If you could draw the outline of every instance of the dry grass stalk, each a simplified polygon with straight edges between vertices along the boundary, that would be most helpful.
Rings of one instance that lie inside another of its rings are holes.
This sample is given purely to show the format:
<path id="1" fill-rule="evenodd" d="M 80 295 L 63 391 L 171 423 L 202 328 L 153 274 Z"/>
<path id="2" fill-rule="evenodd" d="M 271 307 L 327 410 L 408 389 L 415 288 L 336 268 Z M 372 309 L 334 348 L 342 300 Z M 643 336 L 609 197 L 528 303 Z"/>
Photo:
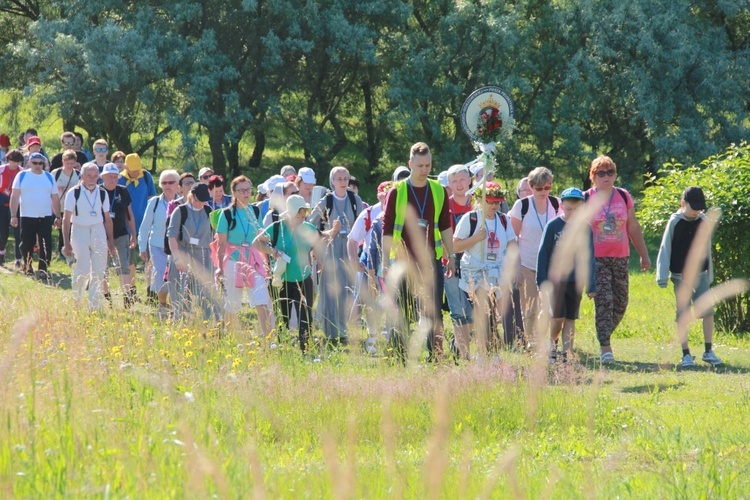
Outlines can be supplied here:
<path id="1" fill-rule="evenodd" d="M 437 391 L 434 410 L 434 428 L 427 449 L 424 474 L 427 498 L 439 498 L 442 484 L 443 484 L 449 461 L 447 450 L 448 446 L 448 436 L 450 420 L 449 401 L 449 386 Z"/>

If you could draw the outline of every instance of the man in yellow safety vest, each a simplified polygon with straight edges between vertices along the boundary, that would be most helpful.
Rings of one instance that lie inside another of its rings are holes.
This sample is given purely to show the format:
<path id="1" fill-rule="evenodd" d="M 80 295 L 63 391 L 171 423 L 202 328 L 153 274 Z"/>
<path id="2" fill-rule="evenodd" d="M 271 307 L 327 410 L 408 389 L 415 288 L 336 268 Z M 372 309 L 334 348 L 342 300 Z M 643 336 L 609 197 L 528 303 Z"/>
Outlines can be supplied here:
<path id="1" fill-rule="evenodd" d="M 451 277 L 455 270 L 455 256 L 452 245 L 453 234 L 445 189 L 440 183 L 428 178 L 432 165 L 431 153 L 427 144 L 420 142 L 411 146 L 409 163 L 410 177 L 395 184 L 388 193 L 385 203 L 383 222 L 383 274 L 397 296 L 401 317 L 401 324 L 391 330 L 391 343 L 398 356 L 405 362 L 409 324 L 416 319 L 417 309 L 422 323 L 429 327 L 428 344 L 431 359 L 436 360 L 442 353 L 443 328 L 441 313 L 444 277 Z M 396 261 L 404 262 L 406 271 L 404 278 L 395 283 L 387 277 L 391 264 Z"/>

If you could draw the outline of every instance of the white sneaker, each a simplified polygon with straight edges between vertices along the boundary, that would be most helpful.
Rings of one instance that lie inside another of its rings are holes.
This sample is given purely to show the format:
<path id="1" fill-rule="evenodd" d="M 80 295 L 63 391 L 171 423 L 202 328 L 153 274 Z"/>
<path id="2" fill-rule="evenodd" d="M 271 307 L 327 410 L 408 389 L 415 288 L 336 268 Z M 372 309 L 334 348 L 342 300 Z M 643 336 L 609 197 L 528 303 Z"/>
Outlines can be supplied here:
<path id="1" fill-rule="evenodd" d="M 693 356 L 689 354 L 685 354 L 682 359 L 681 363 L 678 366 L 681 368 L 691 368 L 695 366 L 694 360 Z"/>
<path id="2" fill-rule="evenodd" d="M 614 356 L 612 352 L 606 352 L 602 354 L 601 355 L 601 363 L 604 364 L 608 364 L 615 363 L 616 361 Z"/>
<path id="3" fill-rule="evenodd" d="M 717 357 L 713 351 L 714 350 L 710 350 L 710 351 L 704 353 L 702 357 L 702 360 L 712 365 L 713 366 L 717 366 L 722 364 L 722 361 Z"/>

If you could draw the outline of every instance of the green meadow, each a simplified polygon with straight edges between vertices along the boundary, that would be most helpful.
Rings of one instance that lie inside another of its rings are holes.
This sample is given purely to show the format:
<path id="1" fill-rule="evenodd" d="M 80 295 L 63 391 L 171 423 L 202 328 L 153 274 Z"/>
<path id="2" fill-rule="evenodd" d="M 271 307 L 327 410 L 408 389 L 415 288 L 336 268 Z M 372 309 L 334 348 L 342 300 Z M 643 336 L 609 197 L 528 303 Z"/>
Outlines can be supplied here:
<path id="1" fill-rule="evenodd" d="M 368 357 L 360 347 L 366 332 L 357 329 L 350 352 L 319 350 L 304 358 L 285 336 L 256 337 L 254 317 L 245 317 L 248 326 L 221 331 L 208 324 L 159 324 L 145 303 L 126 312 L 119 303 L 99 315 L 77 310 L 68 289 L 43 285 L 6 270 L 0 277 L 0 487 L 2 497 L 261 498 L 536 498 L 613 497 L 730 498 L 750 494 L 750 389 L 748 341 L 718 332 L 714 348 L 726 364 L 718 370 L 703 364 L 688 372 L 675 369 L 682 354 L 673 333 L 673 292 L 656 287 L 652 274 L 632 274 L 630 309 L 612 341 L 619 363 L 607 368 L 600 367 L 593 323 L 593 302 L 584 298 L 576 339 L 577 361 L 549 368 L 543 356 L 509 351 L 457 365 L 448 360 L 435 365 L 416 360 L 405 367 L 390 362 L 381 341 L 377 355 Z M 691 330 L 692 354 L 700 356 L 703 346 L 698 323 Z M 60 281 L 68 270 L 57 263 L 54 276 Z"/>

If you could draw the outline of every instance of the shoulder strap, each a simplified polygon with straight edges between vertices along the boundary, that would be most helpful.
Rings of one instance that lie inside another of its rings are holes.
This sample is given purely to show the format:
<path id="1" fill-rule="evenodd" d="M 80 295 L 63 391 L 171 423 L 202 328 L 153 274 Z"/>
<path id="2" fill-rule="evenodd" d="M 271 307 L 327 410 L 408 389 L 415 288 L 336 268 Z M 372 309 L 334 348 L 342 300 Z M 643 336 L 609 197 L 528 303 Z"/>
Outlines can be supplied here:
<path id="1" fill-rule="evenodd" d="M 617 187 L 615 188 L 621 196 L 625 204 L 625 205 L 627 209 L 628 201 L 627 195 L 624 189 Z"/>
<path id="2" fill-rule="evenodd" d="M 356 198 L 354 192 L 350 190 L 347 190 L 347 194 L 351 205 L 352 207 L 353 215 L 353 219 L 356 220 L 358 213 L 357 209 Z"/>
<path id="3" fill-rule="evenodd" d="M 260 217 L 260 208 L 257 206 L 253 204 L 251 204 L 252 209 L 255 215 L 256 219 L 259 219 Z"/>
<path id="4" fill-rule="evenodd" d="M 19 173 L 19 187 L 22 185 L 26 172 L 25 170 Z"/>
<path id="5" fill-rule="evenodd" d="M 523 221 L 528 211 L 529 207 L 529 199 L 524 197 L 521 201 L 521 220 Z"/>
<path id="6" fill-rule="evenodd" d="M 278 220 L 272 224 L 272 231 L 271 246 L 275 248 L 277 247 L 279 237 L 281 221 Z"/>
<path id="7" fill-rule="evenodd" d="M 56 183 L 54 178 L 53 177 L 50 172 L 46 171 L 43 171 L 45 176 L 50 183 L 52 187 L 54 187 Z"/>
<path id="8" fill-rule="evenodd" d="M 475 233 L 478 223 L 478 215 L 477 211 L 472 211 L 470 212 L 469 213 L 469 222 L 470 226 L 469 231 L 469 237 L 470 237 Z"/>
<path id="9" fill-rule="evenodd" d="M 78 215 L 78 208 L 77 204 L 80 196 L 81 190 L 81 184 L 77 185 L 73 188 L 74 198 L 75 203 L 74 204 L 74 213 L 77 217 Z"/>
<path id="10" fill-rule="evenodd" d="M 501 213 L 499 213 L 501 223 L 505 231 L 506 229 L 507 231 L 507 218 L 505 214 Z"/>
<path id="11" fill-rule="evenodd" d="M 154 202 L 154 207 L 152 213 L 156 214 L 155 213 L 159 205 L 159 203 L 160 195 L 156 195 L 158 196 L 152 197 L 152 200 L 156 200 Z M 118 185 L 119 187 L 119 184 Z"/>
<path id="12" fill-rule="evenodd" d="M 365 228 L 366 232 L 369 232 L 372 226 L 372 206 L 371 206 L 366 209 L 365 224 Z"/>
<path id="13" fill-rule="evenodd" d="M 106 190 L 105 190 L 100 187 L 99 188 L 99 192 L 102 205 L 102 211 L 103 209 L 103 204 L 107 196 L 107 194 Z M 116 192 L 116 187 L 114 191 Z"/>
<path id="14" fill-rule="evenodd" d="M 555 214 L 557 214 L 559 210 L 559 202 L 558 198 L 552 196 L 548 197 L 548 198 L 555 211 Z"/>
<path id="15" fill-rule="evenodd" d="M 56 168 L 53 174 L 54 174 L 54 177 L 55 181 L 58 181 L 63 169 L 61 167 L 57 169 Z M 72 178 L 72 175 L 71 176 Z"/>
<path id="16" fill-rule="evenodd" d="M 204 210 L 209 217 L 212 211 L 212 210 L 208 205 L 204 205 Z"/>
<path id="17" fill-rule="evenodd" d="M 227 221 L 227 225 L 228 231 L 233 230 L 236 226 L 236 219 L 232 211 L 236 211 L 236 207 L 231 206 L 222 210 L 224 216 Z"/>

